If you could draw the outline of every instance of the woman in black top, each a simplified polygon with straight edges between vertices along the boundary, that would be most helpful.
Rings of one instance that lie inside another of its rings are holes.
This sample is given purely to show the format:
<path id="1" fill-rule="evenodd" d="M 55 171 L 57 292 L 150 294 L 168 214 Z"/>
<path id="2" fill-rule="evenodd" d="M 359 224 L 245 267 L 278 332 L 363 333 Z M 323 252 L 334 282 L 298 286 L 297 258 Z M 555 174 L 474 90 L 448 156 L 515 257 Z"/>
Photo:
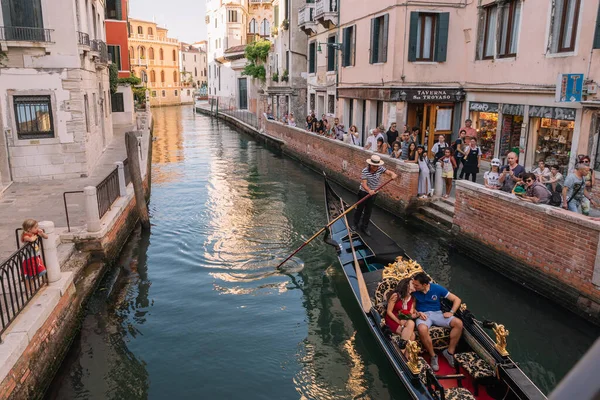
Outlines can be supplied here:
<path id="1" fill-rule="evenodd" d="M 475 138 L 471 138 L 469 146 L 463 149 L 459 150 L 464 156 L 464 164 L 460 176 L 461 180 L 464 176 L 468 181 L 470 175 L 472 182 L 476 182 L 476 176 L 479 171 L 481 155 L 481 151 L 477 143 Z"/>

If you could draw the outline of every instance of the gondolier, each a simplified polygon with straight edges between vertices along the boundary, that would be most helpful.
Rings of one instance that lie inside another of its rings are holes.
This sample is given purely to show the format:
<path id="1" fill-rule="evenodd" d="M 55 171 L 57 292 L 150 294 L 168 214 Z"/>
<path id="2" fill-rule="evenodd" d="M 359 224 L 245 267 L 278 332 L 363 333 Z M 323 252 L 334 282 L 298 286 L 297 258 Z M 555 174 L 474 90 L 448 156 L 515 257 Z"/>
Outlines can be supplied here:
<path id="1" fill-rule="evenodd" d="M 383 167 L 384 163 L 381 159 L 379 155 L 373 154 L 371 158 L 366 160 L 368 166 L 362 170 L 361 177 L 361 182 L 358 194 L 358 201 L 370 194 L 373 195 L 358 206 L 354 214 L 353 224 L 352 228 L 355 232 L 359 226 L 361 230 L 367 236 L 371 235 L 368 227 L 373 207 L 376 197 L 375 190 L 380 186 L 381 174 L 389 175 L 394 180 L 398 177 L 395 173 Z"/>

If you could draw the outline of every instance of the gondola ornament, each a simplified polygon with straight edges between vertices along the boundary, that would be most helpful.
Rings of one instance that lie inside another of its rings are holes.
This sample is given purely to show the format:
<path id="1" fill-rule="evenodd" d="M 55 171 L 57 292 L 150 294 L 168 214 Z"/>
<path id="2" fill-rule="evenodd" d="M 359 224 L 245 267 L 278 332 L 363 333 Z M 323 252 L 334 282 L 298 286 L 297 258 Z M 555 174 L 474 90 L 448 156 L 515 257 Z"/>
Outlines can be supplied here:
<path id="1" fill-rule="evenodd" d="M 411 341 L 409 340 L 406 346 L 405 351 L 405 355 L 407 359 L 407 364 L 409 368 L 413 374 L 419 374 L 420 372 L 418 360 L 421 349 L 419 345 L 416 341 Z"/>
<path id="2" fill-rule="evenodd" d="M 464 313 L 467 309 L 467 307 L 466 303 L 462 303 L 459 308 L 460 311 Z"/>
<path id="3" fill-rule="evenodd" d="M 496 342 L 495 347 L 502 356 L 508 356 L 509 354 L 506 348 L 507 346 L 507 336 L 509 335 L 509 331 L 501 324 L 494 323 L 493 330 L 496 336 Z"/>

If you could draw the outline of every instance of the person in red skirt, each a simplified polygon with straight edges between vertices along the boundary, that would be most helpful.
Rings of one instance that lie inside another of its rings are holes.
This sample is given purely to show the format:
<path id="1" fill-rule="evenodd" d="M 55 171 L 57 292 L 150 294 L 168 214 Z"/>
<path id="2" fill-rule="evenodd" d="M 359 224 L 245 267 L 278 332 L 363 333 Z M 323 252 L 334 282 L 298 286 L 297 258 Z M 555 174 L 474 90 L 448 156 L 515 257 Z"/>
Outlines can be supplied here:
<path id="1" fill-rule="evenodd" d="M 415 308 L 415 301 L 412 294 L 415 290 L 409 277 L 400 281 L 396 287 L 389 295 L 386 315 L 385 318 L 386 325 L 391 329 L 393 333 L 400 335 L 403 340 L 415 340 L 415 334 L 414 332 L 415 326 L 414 320 L 417 316 Z"/>
<path id="2" fill-rule="evenodd" d="M 30 279 L 36 277 L 43 277 L 46 273 L 46 268 L 40 255 L 39 246 L 37 241 L 39 236 L 45 239 L 49 239 L 43 230 L 39 228 L 37 220 L 32 219 L 26 219 L 23 223 L 23 232 L 21 236 L 21 241 L 24 243 L 30 242 L 34 243 L 33 247 L 36 254 L 26 259 L 22 263 L 22 272 L 26 279 Z"/>

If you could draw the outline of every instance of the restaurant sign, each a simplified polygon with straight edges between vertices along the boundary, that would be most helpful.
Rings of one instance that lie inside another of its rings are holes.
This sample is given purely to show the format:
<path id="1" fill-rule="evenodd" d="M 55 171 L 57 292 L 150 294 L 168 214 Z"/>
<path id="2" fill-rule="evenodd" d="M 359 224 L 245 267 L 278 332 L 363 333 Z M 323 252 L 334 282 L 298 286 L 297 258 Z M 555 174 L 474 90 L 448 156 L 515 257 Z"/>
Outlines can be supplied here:
<path id="1" fill-rule="evenodd" d="M 473 102 L 469 102 L 469 110 L 472 111 L 476 111 L 493 113 L 497 113 L 499 108 L 499 107 L 498 103 Z"/>
<path id="2" fill-rule="evenodd" d="M 389 100 L 396 101 L 403 101 L 417 103 L 440 102 L 456 102 L 456 95 L 458 89 L 393 89 Z"/>

